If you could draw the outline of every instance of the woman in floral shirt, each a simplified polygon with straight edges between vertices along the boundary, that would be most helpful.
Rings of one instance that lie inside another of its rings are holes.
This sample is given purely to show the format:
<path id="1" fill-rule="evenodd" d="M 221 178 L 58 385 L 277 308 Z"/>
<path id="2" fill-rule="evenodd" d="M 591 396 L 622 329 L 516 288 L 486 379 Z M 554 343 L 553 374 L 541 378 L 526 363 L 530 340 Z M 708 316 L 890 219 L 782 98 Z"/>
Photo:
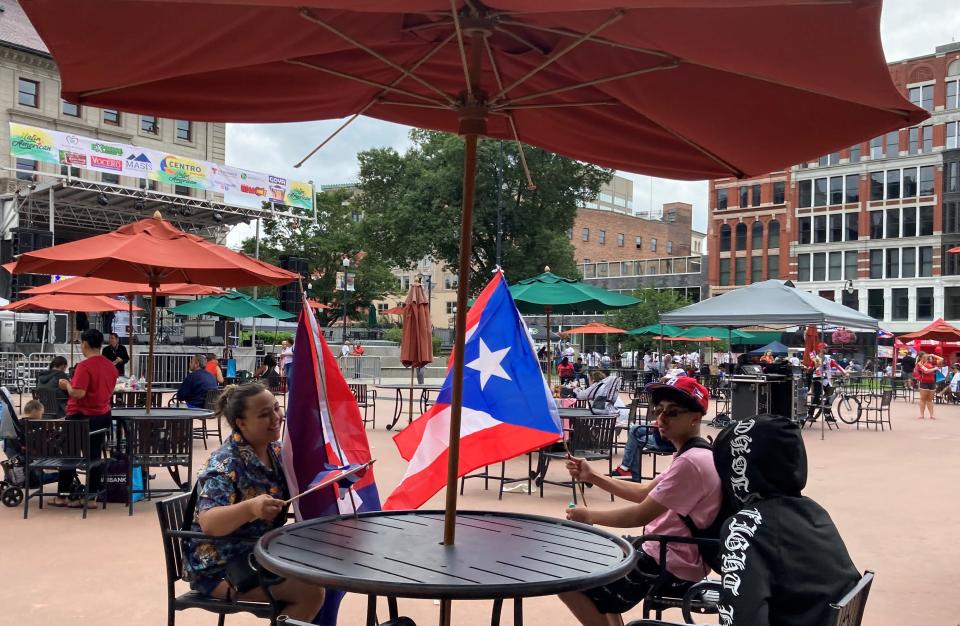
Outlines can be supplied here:
<path id="1" fill-rule="evenodd" d="M 225 578 L 228 562 L 251 554 L 255 541 L 269 530 L 283 524 L 285 519 L 284 501 L 288 496 L 280 455 L 279 438 L 284 417 L 274 395 L 261 385 L 255 383 L 242 386 L 227 386 L 218 402 L 218 410 L 227 420 L 233 431 L 227 441 L 211 455 L 197 482 L 198 495 L 193 529 L 218 539 L 188 541 L 186 572 L 193 589 L 220 599 L 235 598 L 254 601 L 267 601 L 268 597 L 261 586 L 239 594 L 231 589 Z M 324 589 L 292 579 L 288 579 L 270 587 L 270 595 L 285 604 L 284 612 L 297 619 L 311 621 L 322 606 Z"/>

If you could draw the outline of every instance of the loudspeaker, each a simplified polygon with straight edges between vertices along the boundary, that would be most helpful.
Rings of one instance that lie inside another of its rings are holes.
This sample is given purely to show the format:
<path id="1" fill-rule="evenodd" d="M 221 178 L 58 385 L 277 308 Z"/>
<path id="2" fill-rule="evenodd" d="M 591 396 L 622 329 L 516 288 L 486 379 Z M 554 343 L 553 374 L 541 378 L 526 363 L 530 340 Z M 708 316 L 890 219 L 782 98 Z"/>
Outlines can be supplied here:
<path id="1" fill-rule="evenodd" d="M 280 308 L 295 315 L 299 315 L 302 310 L 302 297 L 299 284 L 295 281 L 278 288 L 277 297 L 280 303 Z M 280 268 L 300 274 L 302 280 L 306 281 L 309 270 L 308 264 L 306 258 L 283 255 L 280 258 Z"/>

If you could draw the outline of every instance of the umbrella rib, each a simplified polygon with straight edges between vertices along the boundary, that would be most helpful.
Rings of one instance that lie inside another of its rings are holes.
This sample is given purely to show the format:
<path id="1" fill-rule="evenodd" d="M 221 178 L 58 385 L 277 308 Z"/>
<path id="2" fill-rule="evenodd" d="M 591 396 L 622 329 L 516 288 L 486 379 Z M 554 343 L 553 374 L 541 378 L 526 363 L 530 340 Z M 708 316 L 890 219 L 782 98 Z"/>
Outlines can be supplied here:
<path id="1" fill-rule="evenodd" d="M 401 29 L 404 32 L 415 32 L 443 26 L 452 26 L 452 20 L 438 20 L 440 21 L 427 22 L 411 26 L 405 27 Z"/>
<path id="2" fill-rule="evenodd" d="M 473 101 L 473 91 L 464 42 L 463 33 L 456 4 L 456 0 L 450 0 L 452 17 L 454 25 L 462 67 L 464 74 L 467 94 L 470 100 Z"/>
<path id="3" fill-rule="evenodd" d="M 646 118 L 653 124 L 687 144 L 730 171 L 736 178 L 741 178 L 746 175 L 744 172 L 710 150 L 683 135 L 677 131 L 645 115 Z"/>
<path id="4" fill-rule="evenodd" d="M 606 100 L 602 101 L 594 101 L 574 102 L 564 103 L 560 102 L 554 103 L 540 103 L 524 104 L 506 107 L 500 107 L 499 110 L 512 111 L 530 109 L 564 108 L 571 107 L 602 106 L 612 106 L 622 104 L 618 101 L 614 100 Z"/>
<path id="5" fill-rule="evenodd" d="M 353 38 L 346 33 L 313 15 L 309 9 L 300 9 L 300 15 L 305 19 L 320 26 L 348 43 L 372 56 L 383 63 L 396 70 L 445 99 L 451 105 L 456 105 L 455 101 L 447 94 L 440 89 L 383 55 Z"/>
<path id="6" fill-rule="evenodd" d="M 443 105 L 434 105 L 408 102 L 385 100 L 379 100 L 376 104 L 387 105 L 417 108 L 439 110 L 449 111 L 450 107 Z"/>
<path id="7" fill-rule="evenodd" d="M 307 62 L 303 61 L 289 59 L 284 61 L 292 65 L 296 65 L 319 71 L 350 80 L 358 82 L 386 91 L 395 92 L 416 99 L 425 101 L 435 105 L 444 106 L 444 103 L 423 95 L 397 88 L 390 85 L 377 82 Z"/>
<path id="8" fill-rule="evenodd" d="M 548 96 L 605 83 L 620 80 L 658 71 L 673 69 L 677 68 L 680 64 L 679 60 L 675 58 L 669 61 L 669 63 L 600 78 L 575 84 L 522 96 L 505 101 L 497 106 L 502 107 L 509 107 L 517 103 L 540 97 Z"/>
<path id="9" fill-rule="evenodd" d="M 609 26 L 621 20 L 627 13 L 622 9 L 617 9 L 609 18 L 588 32 L 583 34 L 565 48 L 552 54 L 540 64 L 534 68 L 505 88 L 501 89 L 491 100 L 493 103 L 504 97 L 506 93 L 515 88 L 554 63 L 567 54 L 591 38 L 595 34 L 605 29 Z"/>
<path id="10" fill-rule="evenodd" d="M 548 54 L 548 51 L 528 41 L 516 33 L 498 25 L 499 26 L 494 26 L 494 30 L 502 33 L 512 38 L 526 46 L 533 51 L 545 56 Z"/>
<path id="11" fill-rule="evenodd" d="M 386 103 L 379 99 L 386 93 L 383 91 L 373 98 L 363 107 L 356 113 L 329 135 L 309 153 L 294 166 L 296 169 L 300 167 L 344 129 L 378 102 Z M 409 70 L 410 73 L 414 72 L 452 39 L 454 35 L 452 32 L 448 37 L 439 43 L 412 66 Z M 389 86 L 394 87 L 402 81 L 406 74 L 400 74 Z M 427 108 L 440 108 L 447 109 L 448 107 L 442 105 L 431 105 Z M 407 106 L 414 106 L 410 104 Z"/>
<path id="12" fill-rule="evenodd" d="M 669 58 L 673 56 L 668 53 L 654 49 L 638 47 L 620 43 L 601 37 L 588 36 L 586 40 L 590 42 L 624 49 L 636 52 Z M 515 20 L 509 19 L 501 19 L 500 23 L 559 35 L 574 38 L 581 37 L 581 34 L 567 30 L 529 24 Z"/>
<path id="13" fill-rule="evenodd" d="M 516 123 L 511 113 L 506 114 L 513 136 L 518 148 L 518 153 L 527 182 L 527 186 L 528 190 L 533 190 L 537 188 L 533 182 L 525 156 L 523 146 L 519 138 Z M 484 38 L 484 46 L 489 59 L 498 89 L 503 89 L 502 81 L 492 48 L 488 38 Z"/>

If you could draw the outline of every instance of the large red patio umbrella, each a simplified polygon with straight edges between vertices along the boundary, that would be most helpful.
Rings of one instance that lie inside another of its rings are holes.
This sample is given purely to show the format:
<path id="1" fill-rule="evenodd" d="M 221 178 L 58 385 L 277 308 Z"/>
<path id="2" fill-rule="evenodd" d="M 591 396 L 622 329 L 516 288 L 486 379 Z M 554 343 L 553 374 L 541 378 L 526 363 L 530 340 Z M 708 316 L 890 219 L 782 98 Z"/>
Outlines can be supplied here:
<path id="1" fill-rule="evenodd" d="M 150 407 L 153 372 L 154 329 L 156 317 L 156 297 L 161 285 L 177 283 L 229 286 L 284 285 L 298 278 L 297 274 L 284 270 L 210 242 L 198 236 L 182 232 L 163 220 L 159 212 L 152 217 L 128 224 L 112 232 L 21 254 L 12 268 L 12 273 L 64 274 L 149 284 L 151 298 L 147 371 L 147 411 Z"/>
<path id="2" fill-rule="evenodd" d="M 418 0 L 414 2 L 315 0 L 298 4 L 279 0 L 193 0 L 147 4 L 130 0 L 64 3 L 53 0 L 22 0 L 22 5 L 59 65 L 63 97 L 77 103 L 175 118 L 237 122 L 283 122 L 365 115 L 395 122 L 462 134 L 465 141 L 463 198 L 444 544 L 453 544 L 462 393 L 463 351 L 470 270 L 477 139 L 480 135 L 524 141 L 570 157 L 624 170 L 681 179 L 698 179 L 759 174 L 784 167 L 925 119 L 930 114 L 908 103 L 892 84 L 879 39 L 880 0 L 685 0 L 666 4 L 661 0 L 494 0 L 489 7 L 476 0 Z M 149 47 L 142 44 L 142 25 L 147 19 L 153 28 Z M 784 23 L 803 38 L 783 38 Z M 782 128 L 800 129 L 785 140 Z"/>
<path id="3" fill-rule="evenodd" d="M 134 372 L 133 325 L 133 296 L 148 296 L 153 293 L 149 284 L 114 281 L 100 278 L 78 276 L 27 289 L 21 292 L 28 295 L 47 294 L 110 295 L 123 295 L 127 297 L 130 328 L 128 335 L 128 350 L 131 366 L 131 376 Z M 206 296 L 226 293 L 219 287 L 181 283 L 162 285 L 157 291 L 157 295 L 165 296 L 182 295 Z"/>
<path id="4" fill-rule="evenodd" d="M 402 365 L 411 369 L 411 378 L 408 403 L 408 422 L 412 420 L 413 390 L 414 377 L 416 369 L 428 365 L 433 359 L 432 326 L 430 316 L 430 303 L 428 297 L 420 281 L 415 281 L 410 287 L 403 306 L 403 330 L 400 349 L 400 360 Z"/>
<path id="5" fill-rule="evenodd" d="M 49 312 L 54 311 L 77 312 L 110 312 L 125 311 L 129 308 L 127 304 L 105 296 L 91 295 L 51 294 L 41 294 L 19 300 L 0 307 L 0 310 L 17 311 L 36 311 Z M 133 308 L 137 311 L 143 311 L 138 307 Z"/>

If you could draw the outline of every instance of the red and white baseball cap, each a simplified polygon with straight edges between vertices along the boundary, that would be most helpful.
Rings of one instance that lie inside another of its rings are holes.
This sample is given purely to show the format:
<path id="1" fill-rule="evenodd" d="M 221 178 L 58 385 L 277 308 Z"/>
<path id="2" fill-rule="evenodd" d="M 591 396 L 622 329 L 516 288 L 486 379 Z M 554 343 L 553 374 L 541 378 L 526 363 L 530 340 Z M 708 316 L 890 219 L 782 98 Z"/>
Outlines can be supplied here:
<path id="1" fill-rule="evenodd" d="M 654 404 L 666 399 L 670 399 L 693 410 L 706 414 L 709 406 L 709 391 L 694 378 L 687 376 L 679 376 L 662 383 L 656 382 L 646 385 L 645 390 L 651 393 L 651 399 Z"/>

